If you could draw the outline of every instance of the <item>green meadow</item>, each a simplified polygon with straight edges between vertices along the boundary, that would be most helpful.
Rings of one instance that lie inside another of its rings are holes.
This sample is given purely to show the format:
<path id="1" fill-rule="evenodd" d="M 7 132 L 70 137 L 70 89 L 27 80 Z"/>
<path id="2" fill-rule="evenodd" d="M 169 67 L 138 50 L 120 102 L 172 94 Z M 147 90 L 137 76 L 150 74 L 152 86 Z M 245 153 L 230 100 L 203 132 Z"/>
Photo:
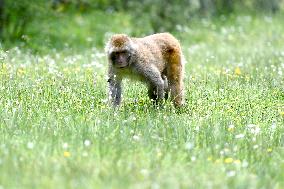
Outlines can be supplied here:
<path id="1" fill-rule="evenodd" d="M 135 26 L 123 15 L 119 14 L 112 16 L 101 13 L 91 13 L 83 15 L 62 16 L 61 19 L 34 21 L 29 36 L 25 36 L 26 44 L 16 43 L 0 50 L 0 189 L 17 188 L 204 188 L 271 188 L 280 189 L 284 187 L 284 17 L 280 13 L 272 16 L 259 15 L 255 16 L 249 15 L 224 16 L 220 19 L 194 19 L 186 26 L 179 26 L 173 34 L 180 40 L 186 61 L 186 74 L 185 78 L 186 102 L 184 107 L 177 109 L 168 101 L 162 108 L 153 106 L 147 96 L 146 88 L 143 84 L 125 80 L 124 84 L 122 105 L 117 111 L 107 104 L 107 60 L 104 52 L 103 45 L 112 33 L 123 32 L 130 33 Z"/>

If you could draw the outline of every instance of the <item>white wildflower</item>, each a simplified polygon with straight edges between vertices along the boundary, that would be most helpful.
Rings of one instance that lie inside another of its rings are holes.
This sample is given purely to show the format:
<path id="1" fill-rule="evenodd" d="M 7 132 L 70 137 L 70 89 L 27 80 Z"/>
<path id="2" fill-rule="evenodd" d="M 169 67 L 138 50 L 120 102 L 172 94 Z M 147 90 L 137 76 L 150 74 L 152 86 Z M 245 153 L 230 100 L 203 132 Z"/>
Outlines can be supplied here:
<path id="1" fill-rule="evenodd" d="M 261 131 L 259 126 L 254 124 L 251 124 L 247 125 L 247 127 L 250 133 L 256 135 L 258 135 L 260 132 Z"/>
<path id="2" fill-rule="evenodd" d="M 236 139 L 240 139 L 245 137 L 245 135 L 243 134 L 239 134 L 235 136 Z"/>
<path id="3" fill-rule="evenodd" d="M 133 139 L 137 141 L 141 138 L 137 135 L 134 135 L 133 138 Z"/>
<path id="4" fill-rule="evenodd" d="M 141 169 L 140 172 L 143 176 L 148 176 L 149 175 L 149 171 L 146 169 Z"/>
<path id="5" fill-rule="evenodd" d="M 229 171 L 228 173 L 227 171 L 227 176 L 230 177 L 232 177 L 236 175 L 236 172 L 234 171 Z"/>
<path id="6" fill-rule="evenodd" d="M 84 141 L 84 145 L 87 147 L 91 145 L 91 144 L 90 140 L 87 139 Z"/>
<path id="7" fill-rule="evenodd" d="M 245 159 L 242 163 L 242 167 L 244 168 L 248 167 L 249 164 Z"/>
<path id="8" fill-rule="evenodd" d="M 63 149 L 67 149 L 68 147 L 68 143 L 63 143 Z"/>
<path id="9" fill-rule="evenodd" d="M 194 148 L 194 144 L 190 142 L 188 142 L 185 144 L 185 148 L 186 150 L 190 150 Z"/>
<path id="10" fill-rule="evenodd" d="M 34 147 L 34 143 L 32 142 L 28 142 L 27 145 L 28 150 L 29 149 L 33 149 Z"/>

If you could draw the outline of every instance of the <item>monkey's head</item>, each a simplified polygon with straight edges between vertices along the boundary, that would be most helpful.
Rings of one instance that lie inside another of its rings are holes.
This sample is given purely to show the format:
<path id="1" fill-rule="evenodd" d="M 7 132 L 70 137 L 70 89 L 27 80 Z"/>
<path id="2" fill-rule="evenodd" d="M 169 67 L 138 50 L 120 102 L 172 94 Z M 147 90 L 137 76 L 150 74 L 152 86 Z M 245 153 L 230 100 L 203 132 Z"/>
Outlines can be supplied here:
<path id="1" fill-rule="evenodd" d="M 124 68 L 130 65 L 131 61 L 130 61 L 132 56 L 134 52 L 135 46 L 132 41 L 127 35 L 123 34 L 114 34 L 109 41 L 106 46 L 106 51 L 111 64 L 115 67 L 120 68 Z"/>

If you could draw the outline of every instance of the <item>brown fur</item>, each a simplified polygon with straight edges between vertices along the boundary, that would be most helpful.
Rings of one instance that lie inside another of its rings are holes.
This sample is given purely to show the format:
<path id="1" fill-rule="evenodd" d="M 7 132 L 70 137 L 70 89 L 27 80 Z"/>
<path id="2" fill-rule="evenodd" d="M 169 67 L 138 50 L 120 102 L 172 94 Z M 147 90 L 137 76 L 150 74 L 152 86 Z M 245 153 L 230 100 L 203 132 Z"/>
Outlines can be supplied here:
<path id="1" fill-rule="evenodd" d="M 138 78 L 148 84 L 149 89 L 148 93 L 150 98 L 159 101 L 165 97 L 165 93 L 169 93 L 176 106 L 181 106 L 184 102 L 184 88 L 183 84 L 184 70 L 184 65 L 182 61 L 182 54 L 181 47 L 177 39 L 168 33 L 161 33 L 139 38 L 132 38 L 122 34 L 117 34 L 112 36 L 106 47 L 107 52 L 109 59 L 109 69 L 110 95 L 111 99 L 115 105 L 120 105 L 121 81 L 124 77 Z M 130 57 L 127 68 L 120 69 L 114 66 L 116 64 L 110 58 L 111 53 L 124 51 L 126 50 L 129 54 Z"/>
<path id="2" fill-rule="evenodd" d="M 113 46 L 120 48 L 124 46 L 124 43 L 125 45 L 127 41 L 127 37 L 126 36 L 122 34 L 118 34 L 118 35 L 113 36 L 112 41 Z"/>

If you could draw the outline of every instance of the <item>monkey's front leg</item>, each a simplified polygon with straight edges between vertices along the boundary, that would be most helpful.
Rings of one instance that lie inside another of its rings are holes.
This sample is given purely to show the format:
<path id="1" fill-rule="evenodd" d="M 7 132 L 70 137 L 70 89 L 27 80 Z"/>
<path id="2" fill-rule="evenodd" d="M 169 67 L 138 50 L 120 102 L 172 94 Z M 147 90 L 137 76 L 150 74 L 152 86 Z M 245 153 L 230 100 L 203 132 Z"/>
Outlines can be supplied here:
<path id="1" fill-rule="evenodd" d="M 162 75 L 162 78 L 164 83 L 164 87 L 165 97 L 164 97 L 166 101 L 168 98 L 168 81 L 166 76 L 164 75 Z"/>
<path id="2" fill-rule="evenodd" d="M 165 86 L 164 81 L 161 76 L 159 72 L 151 71 L 145 71 L 145 76 L 149 83 L 148 95 L 150 99 L 155 100 L 153 101 L 159 102 L 163 100 L 165 96 Z"/>
<path id="3" fill-rule="evenodd" d="M 120 105 L 121 101 L 121 79 L 119 79 L 114 77 L 110 77 L 108 80 L 109 86 L 109 100 L 115 107 Z"/>

